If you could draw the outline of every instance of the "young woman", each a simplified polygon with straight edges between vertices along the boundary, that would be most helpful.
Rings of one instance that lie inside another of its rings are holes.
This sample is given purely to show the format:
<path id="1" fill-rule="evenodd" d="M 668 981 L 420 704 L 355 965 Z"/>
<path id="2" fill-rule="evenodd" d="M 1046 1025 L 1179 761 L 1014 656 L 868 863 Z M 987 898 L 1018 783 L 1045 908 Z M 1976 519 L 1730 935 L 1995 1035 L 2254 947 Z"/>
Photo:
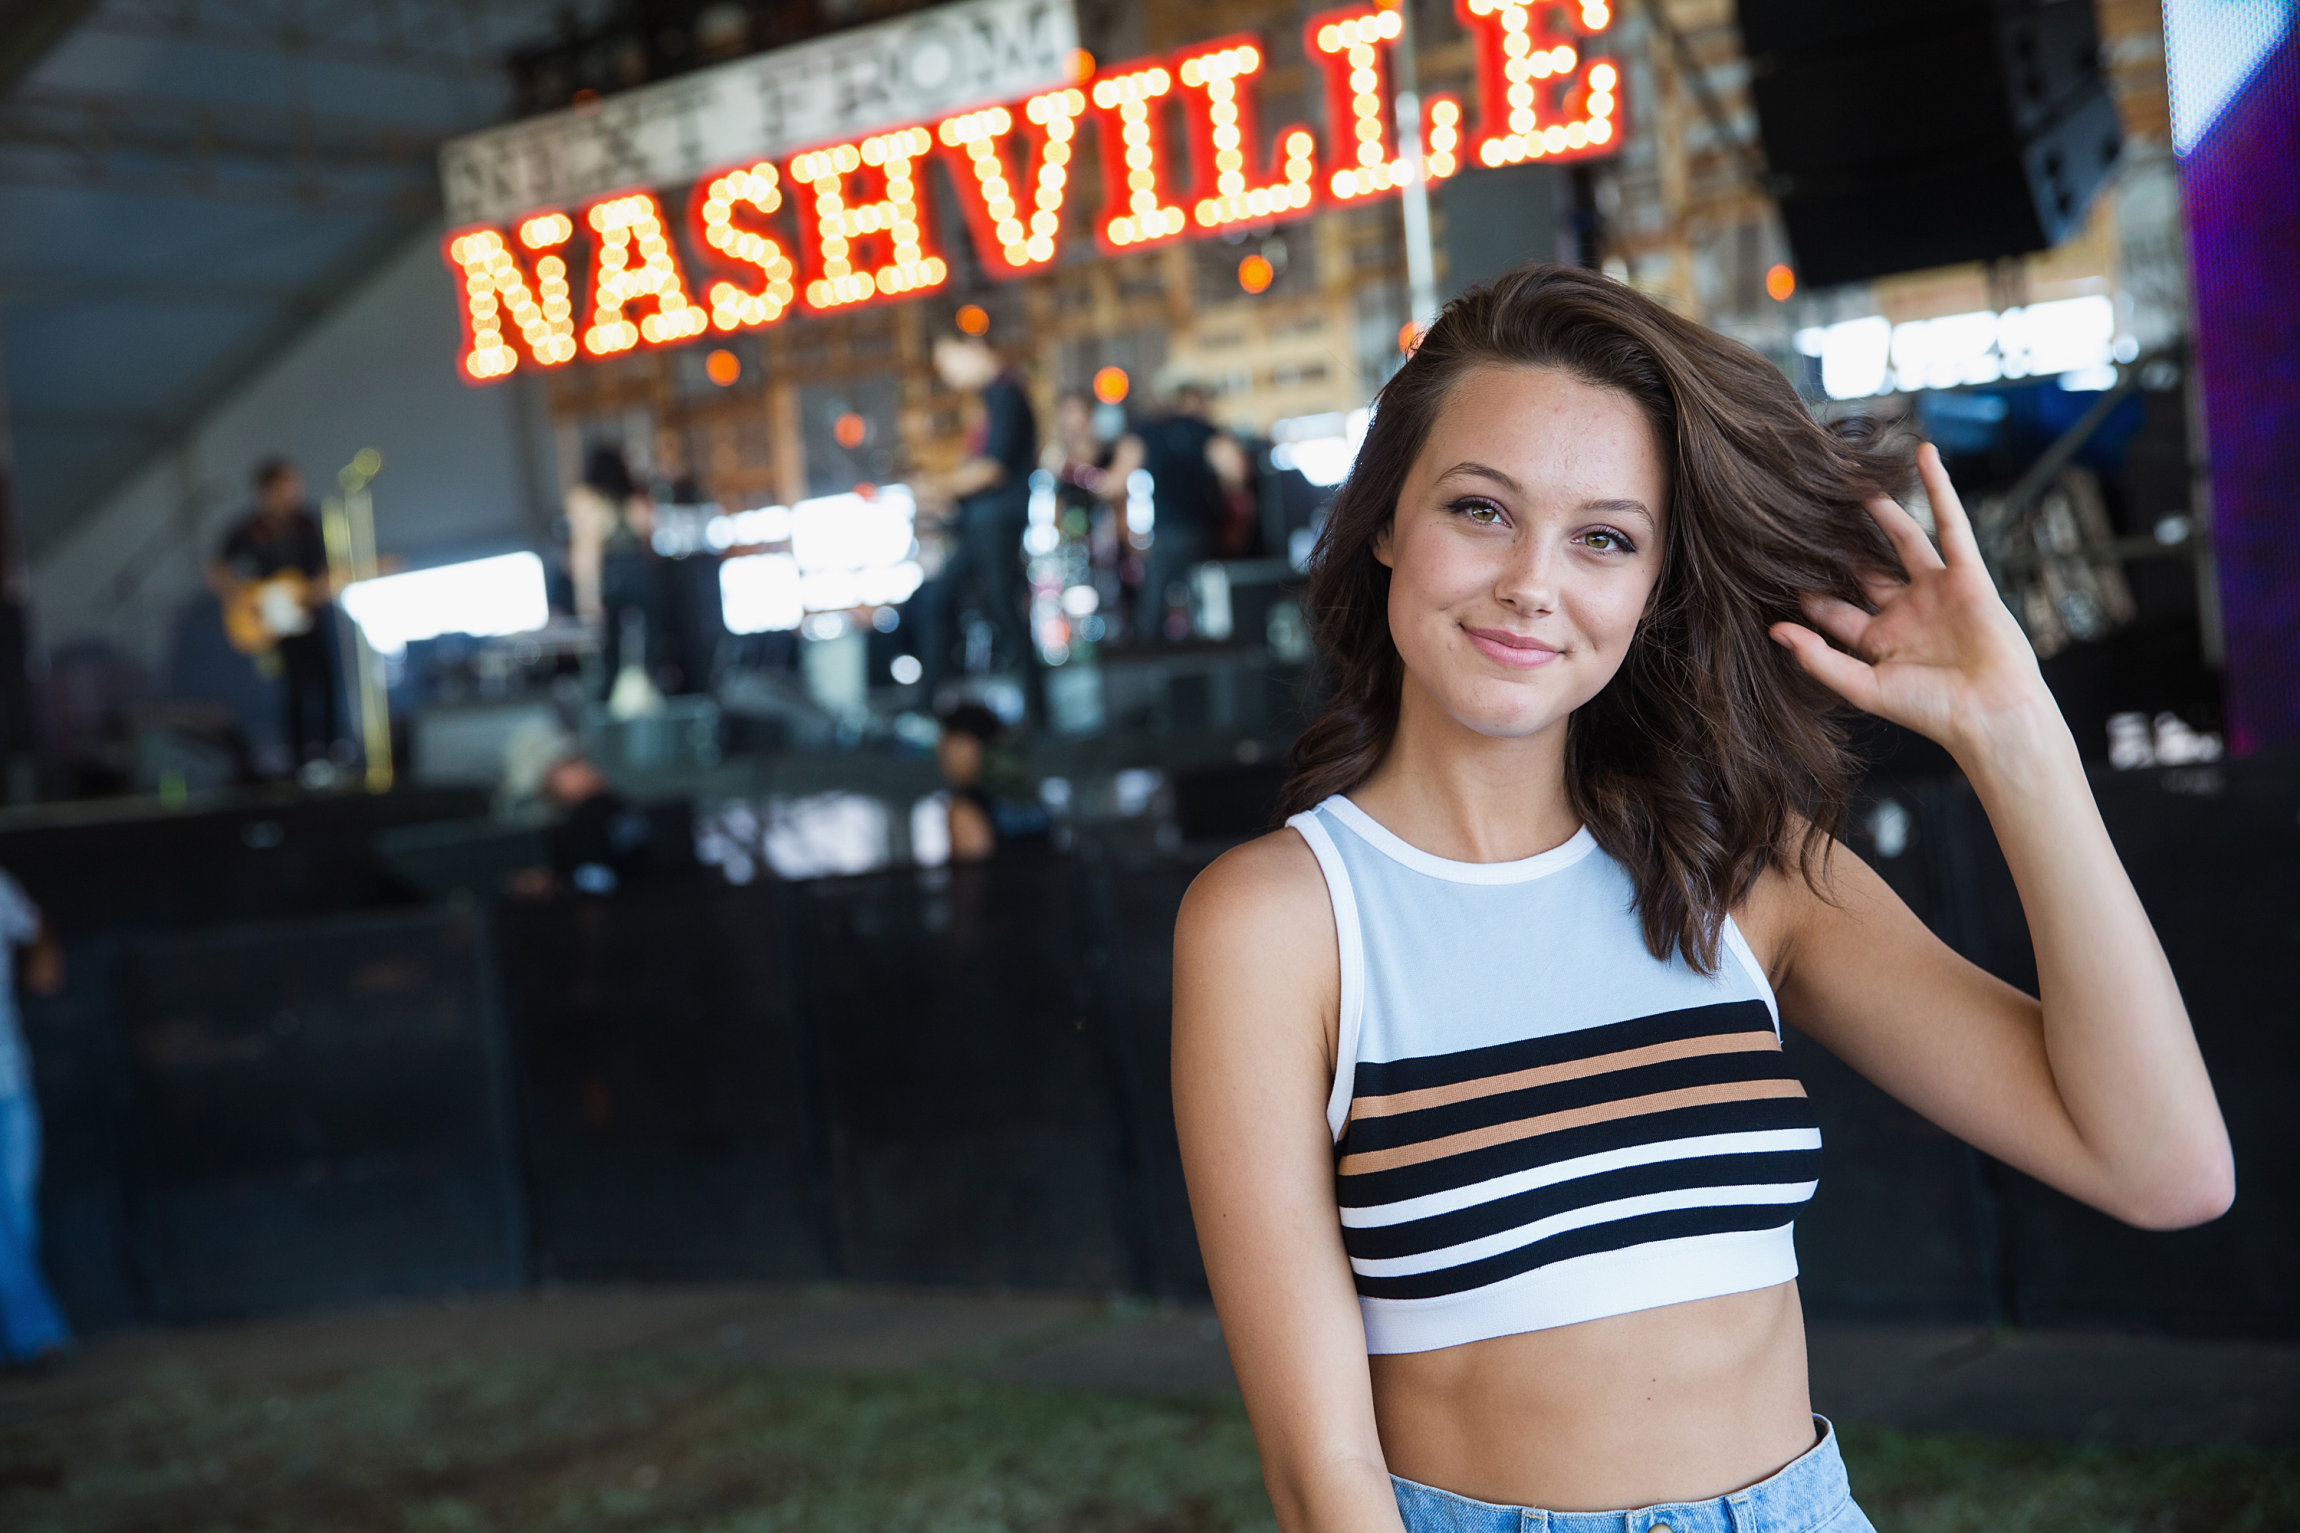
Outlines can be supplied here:
<path id="1" fill-rule="evenodd" d="M 1183 906 L 1176 939 L 1175 1101 L 1199 1238 L 1281 1526 L 1289 1530 L 1853 1533 L 1871 1526 L 1854 1505 L 1828 1424 L 1811 1413 L 1790 1224 L 1819 1174 L 1819 1130 L 1777 1035 L 1792 1023 L 1929 1119 L 2021 1170 L 2140 1227 L 2175 1228 L 2215 1218 L 2232 1199 L 2231 1152 L 2173 977 L 2095 810 L 2075 745 L 1988 573 L 1936 453 L 1918 454 L 1940 547 L 1889 497 L 1907 462 L 1859 433 L 1824 429 L 1763 359 L 1592 273 L 1534 265 L 1452 303 L 1382 394 L 1353 475 L 1332 506 L 1308 596 L 1333 698 L 1296 747 L 1288 827 L 1228 853 L 1199 878 Z M 2042 1001 L 1994 980 L 1941 945 L 1859 858 L 1832 841 L 1854 782 L 1838 701 L 1924 733 L 1954 753 L 1991 817 L 2030 918 Z"/>

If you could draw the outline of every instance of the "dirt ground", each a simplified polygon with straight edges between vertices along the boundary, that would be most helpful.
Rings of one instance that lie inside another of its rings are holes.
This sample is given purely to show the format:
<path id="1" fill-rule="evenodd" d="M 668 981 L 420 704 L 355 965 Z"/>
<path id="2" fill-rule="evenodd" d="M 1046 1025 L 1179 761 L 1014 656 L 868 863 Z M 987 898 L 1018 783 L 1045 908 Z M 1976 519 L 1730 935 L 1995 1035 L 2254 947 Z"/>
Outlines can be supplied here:
<path id="1" fill-rule="evenodd" d="M 104 1337 L 50 1376 L 0 1379 L 0 1527 L 12 1533 L 307 1533 L 571 1533 L 610 1530 L 1020 1529 L 1088 1533 L 1269 1527 L 1271 1518 L 1211 1312 L 1059 1297 L 715 1287 L 548 1291 Z M 2220 1533 L 2300 1527 L 2300 1349 L 1908 1327 L 1815 1330 L 1815 1400 L 1842 1423 L 1857 1493 L 1883 1533 Z"/>

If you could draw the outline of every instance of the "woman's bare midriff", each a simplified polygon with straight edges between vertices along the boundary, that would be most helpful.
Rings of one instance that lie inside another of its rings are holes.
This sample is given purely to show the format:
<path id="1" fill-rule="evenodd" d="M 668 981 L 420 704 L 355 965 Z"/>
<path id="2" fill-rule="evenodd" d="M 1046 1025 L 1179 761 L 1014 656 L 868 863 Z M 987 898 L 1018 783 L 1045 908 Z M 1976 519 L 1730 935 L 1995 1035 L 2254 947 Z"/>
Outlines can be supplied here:
<path id="1" fill-rule="evenodd" d="M 1371 1359 L 1374 1402 L 1385 1456 L 1391 1473 L 1480 1501 L 1567 1511 L 1601 1511 L 1715 1498 L 1759 1482 L 1811 1448 L 1815 1441 L 1798 1286 L 1790 1284 L 1421 1353 L 1377 1355 Z"/>

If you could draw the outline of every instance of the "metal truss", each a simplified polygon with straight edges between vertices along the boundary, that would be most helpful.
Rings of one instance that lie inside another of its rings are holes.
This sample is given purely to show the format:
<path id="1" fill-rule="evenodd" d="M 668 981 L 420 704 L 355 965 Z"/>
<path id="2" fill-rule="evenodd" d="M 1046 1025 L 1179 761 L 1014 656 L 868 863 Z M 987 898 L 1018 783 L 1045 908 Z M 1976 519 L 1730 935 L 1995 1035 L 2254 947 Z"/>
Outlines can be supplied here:
<path id="1" fill-rule="evenodd" d="M 465 78 L 492 76 L 500 69 L 503 51 L 549 27 L 557 10 L 545 0 L 312 0 L 108 0 L 80 24 L 83 31 L 273 54 L 288 58 Z"/>
<path id="2" fill-rule="evenodd" d="M 288 201 L 311 205 L 402 201 L 410 191 L 431 194 L 435 151 L 444 133 L 393 121 L 146 94 L 115 94 L 34 86 L 0 99 L 0 181 L 240 201 Z"/>

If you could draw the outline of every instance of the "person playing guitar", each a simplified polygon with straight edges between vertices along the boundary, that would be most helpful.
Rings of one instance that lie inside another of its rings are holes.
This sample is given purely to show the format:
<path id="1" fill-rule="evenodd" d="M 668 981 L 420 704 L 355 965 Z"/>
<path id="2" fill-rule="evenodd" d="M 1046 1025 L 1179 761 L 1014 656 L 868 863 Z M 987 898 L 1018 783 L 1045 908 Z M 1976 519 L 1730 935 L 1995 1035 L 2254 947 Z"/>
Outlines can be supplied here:
<path id="1" fill-rule="evenodd" d="M 304 481 L 293 461 L 271 456 L 258 464 L 253 475 L 255 507 L 235 525 L 206 569 L 208 582 L 222 603 L 225 630 L 234 648 L 254 659 L 260 673 L 281 682 L 284 744 L 298 763 L 327 758 L 339 736 L 337 684 L 332 637 L 332 583 L 321 523 L 306 501 Z"/>

